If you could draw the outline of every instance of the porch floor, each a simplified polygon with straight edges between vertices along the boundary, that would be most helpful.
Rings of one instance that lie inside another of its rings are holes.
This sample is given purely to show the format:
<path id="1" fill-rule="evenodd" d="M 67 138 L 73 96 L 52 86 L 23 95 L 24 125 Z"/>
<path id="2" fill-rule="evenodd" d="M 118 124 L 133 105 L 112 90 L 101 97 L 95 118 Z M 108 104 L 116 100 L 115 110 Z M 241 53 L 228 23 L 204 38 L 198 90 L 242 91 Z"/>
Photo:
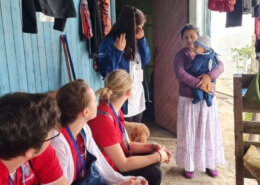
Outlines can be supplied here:
<path id="1" fill-rule="evenodd" d="M 163 176 L 162 185 L 181 185 L 185 184 L 200 185 L 213 185 L 217 184 L 230 185 L 235 185 L 235 174 L 234 137 L 234 118 L 233 109 L 232 84 L 232 80 L 222 80 L 220 79 L 218 83 L 218 89 L 223 89 L 227 87 L 232 87 L 224 93 L 221 92 L 217 93 L 222 132 L 223 142 L 225 153 L 226 164 L 221 166 L 216 166 L 219 171 L 219 176 L 215 178 L 210 178 L 207 174 L 199 172 L 195 170 L 195 175 L 193 179 L 185 179 L 182 175 L 182 170 L 176 164 L 174 157 L 170 164 L 162 164 Z M 153 105 L 149 103 L 143 117 L 143 122 L 149 127 L 151 135 L 148 142 L 157 142 L 166 145 L 166 148 L 170 150 L 174 155 L 176 147 L 176 136 L 167 130 L 155 124 L 152 116 Z M 245 185 L 257 185 L 256 180 L 252 179 L 245 179 Z"/>

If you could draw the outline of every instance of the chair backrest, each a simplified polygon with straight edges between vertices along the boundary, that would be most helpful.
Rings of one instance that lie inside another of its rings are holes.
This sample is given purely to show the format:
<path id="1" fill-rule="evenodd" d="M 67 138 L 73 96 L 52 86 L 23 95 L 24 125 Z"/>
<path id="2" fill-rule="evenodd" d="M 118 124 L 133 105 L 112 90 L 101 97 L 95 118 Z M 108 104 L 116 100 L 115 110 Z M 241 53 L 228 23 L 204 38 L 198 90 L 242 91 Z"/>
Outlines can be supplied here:
<path id="1" fill-rule="evenodd" d="M 260 122 L 252 121 L 244 121 L 243 118 L 243 113 L 246 112 L 256 113 L 260 113 L 260 106 L 255 104 L 253 105 L 248 103 L 244 101 L 242 94 L 242 89 L 244 88 L 248 88 L 249 85 L 254 76 L 254 74 L 235 74 L 233 78 L 234 103 L 234 117 L 235 139 L 235 147 L 236 169 L 236 185 L 244 185 L 244 178 L 254 178 L 243 165 L 243 157 L 250 145 L 255 145 L 256 147 L 260 147 L 260 143 L 251 141 L 244 141 L 243 136 L 244 133 L 253 134 L 260 134 Z"/>

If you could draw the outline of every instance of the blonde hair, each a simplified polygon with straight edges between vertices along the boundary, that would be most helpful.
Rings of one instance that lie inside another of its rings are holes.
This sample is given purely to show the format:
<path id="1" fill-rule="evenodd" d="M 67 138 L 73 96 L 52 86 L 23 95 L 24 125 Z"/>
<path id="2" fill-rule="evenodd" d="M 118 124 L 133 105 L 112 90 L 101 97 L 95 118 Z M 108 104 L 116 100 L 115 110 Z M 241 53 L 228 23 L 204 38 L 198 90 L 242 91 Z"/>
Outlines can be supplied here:
<path id="1" fill-rule="evenodd" d="M 123 96 L 126 91 L 132 88 L 132 80 L 130 76 L 125 70 L 117 69 L 108 74 L 105 79 L 105 87 L 100 89 L 96 92 L 96 95 L 99 95 L 99 101 L 104 100 L 110 102 Z"/>

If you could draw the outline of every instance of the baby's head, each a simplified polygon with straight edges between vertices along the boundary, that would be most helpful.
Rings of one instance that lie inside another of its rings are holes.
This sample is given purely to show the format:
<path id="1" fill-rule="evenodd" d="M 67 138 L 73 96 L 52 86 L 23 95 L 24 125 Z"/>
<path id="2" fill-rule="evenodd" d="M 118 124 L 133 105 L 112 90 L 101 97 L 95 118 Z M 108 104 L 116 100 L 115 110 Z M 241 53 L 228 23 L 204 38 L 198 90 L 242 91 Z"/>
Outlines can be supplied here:
<path id="1" fill-rule="evenodd" d="M 200 36 L 196 41 L 195 39 L 194 46 L 194 51 L 196 54 L 200 54 L 205 52 L 210 49 L 211 45 L 211 41 L 209 37 L 205 35 L 204 36 Z"/>

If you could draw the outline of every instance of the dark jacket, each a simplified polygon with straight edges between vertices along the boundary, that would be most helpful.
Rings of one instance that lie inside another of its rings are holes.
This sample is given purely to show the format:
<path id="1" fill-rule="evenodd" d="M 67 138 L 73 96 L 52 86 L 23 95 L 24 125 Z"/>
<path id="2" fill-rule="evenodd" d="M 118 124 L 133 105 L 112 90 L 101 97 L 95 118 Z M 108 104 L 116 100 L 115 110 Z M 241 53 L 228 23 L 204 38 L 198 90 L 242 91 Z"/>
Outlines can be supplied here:
<path id="1" fill-rule="evenodd" d="M 243 5 L 242 0 L 236 0 L 236 4 L 234 6 L 234 10 L 230 12 L 229 11 L 226 15 L 226 26 L 225 26 L 226 28 L 231 27 L 242 26 L 242 21 L 243 9 Z"/>
<path id="2" fill-rule="evenodd" d="M 189 67 L 187 68 L 187 72 L 196 77 L 197 77 L 203 74 L 207 74 L 217 66 L 218 64 L 217 56 L 214 50 L 210 49 L 210 50 L 202 54 L 197 54 Z M 204 99 L 205 99 L 206 102 L 208 107 L 212 106 L 212 100 L 213 96 L 212 94 L 210 95 L 197 88 L 193 88 L 192 90 L 194 99 L 192 100 L 193 104 L 196 104 Z M 215 78 L 211 81 L 215 84 L 216 82 Z"/>
<path id="3" fill-rule="evenodd" d="M 55 29 L 61 31 L 63 31 L 65 27 L 66 21 L 67 18 L 72 17 L 76 17 L 76 12 L 73 0 L 22 0 L 22 10 L 23 32 L 30 33 L 37 33 L 37 27 L 36 12 L 41 12 L 48 16 L 55 17 L 54 28 Z"/>
<path id="4" fill-rule="evenodd" d="M 197 54 L 191 64 L 187 69 L 187 72 L 196 77 L 197 77 L 203 74 L 207 74 L 207 73 L 212 70 L 218 65 L 217 56 L 213 49 L 211 49 L 207 52 L 202 54 Z M 209 61 L 212 60 L 212 65 L 211 70 L 209 70 Z"/>
<path id="5" fill-rule="evenodd" d="M 103 77 L 104 77 L 109 73 L 116 69 L 123 69 L 129 72 L 129 69 L 130 61 L 126 60 L 123 55 L 125 51 L 121 51 L 117 49 L 114 45 L 115 40 L 111 37 L 107 37 L 109 38 L 104 39 L 100 45 L 98 50 L 98 54 L 99 70 L 102 76 Z M 144 38 L 137 41 L 137 50 L 141 57 L 142 66 L 147 65 L 150 59 L 150 52 L 148 44 L 145 37 Z"/>

